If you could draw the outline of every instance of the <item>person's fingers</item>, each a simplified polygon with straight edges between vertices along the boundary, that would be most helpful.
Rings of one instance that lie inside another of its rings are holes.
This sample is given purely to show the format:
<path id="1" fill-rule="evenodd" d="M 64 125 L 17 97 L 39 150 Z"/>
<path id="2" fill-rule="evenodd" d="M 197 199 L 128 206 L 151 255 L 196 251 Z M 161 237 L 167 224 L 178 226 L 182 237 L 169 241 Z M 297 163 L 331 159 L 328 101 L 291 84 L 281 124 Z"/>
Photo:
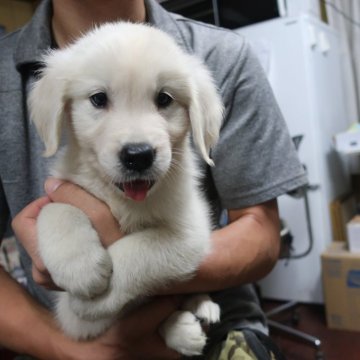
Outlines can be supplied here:
<path id="1" fill-rule="evenodd" d="M 125 325 L 124 327 L 128 337 L 134 336 L 138 337 L 142 334 L 155 333 L 159 327 L 161 323 L 165 320 L 174 312 L 179 308 L 183 298 L 182 296 L 162 296 L 152 300 L 148 303 L 143 305 L 127 315 L 122 320 Z"/>
<path id="2" fill-rule="evenodd" d="M 141 305 L 126 315 L 102 336 L 102 340 L 107 342 L 120 341 L 124 348 L 128 353 L 126 358 L 143 358 L 160 360 L 165 359 L 169 360 L 181 358 L 180 354 L 166 346 L 164 339 L 160 336 L 159 329 L 164 321 L 174 312 L 178 309 L 182 301 L 183 296 L 163 296 L 152 300 L 148 303 Z"/>
<path id="3" fill-rule="evenodd" d="M 52 290 L 63 291 L 63 289 L 57 286 L 54 282 L 50 274 L 47 270 L 43 271 L 39 271 L 35 266 L 32 266 L 32 277 L 35 282 L 36 283 L 41 286 L 47 289 Z"/>
<path id="4" fill-rule="evenodd" d="M 24 226 L 24 221 L 32 223 L 36 223 L 37 218 L 41 210 L 44 206 L 50 202 L 49 198 L 46 196 L 41 197 L 35 200 L 30 203 L 19 212 L 15 217 L 12 222 L 12 226 L 14 230 L 18 232 L 27 231 L 27 230 Z"/>
<path id="5" fill-rule="evenodd" d="M 36 225 L 38 217 L 42 208 L 50 202 L 49 197 L 42 197 L 29 204 L 16 215 L 12 222 L 12 227 L 17 238 L 30 256 L 32 260 L 32 272 L 33 280 L 38 284 L 47 288 L 55 290 L 59 289 L 53 282 L 51 277 L 46 268 L 39 254 L 37 236 L 37 227 Z"/>
<path id="6" fill-rule="evenodd" d="M 32 277 L 35 282 L 39 285 L 46 287 L 48 286 L 49 279 L 51 279 L 51 278 L 50 274 L 46 271 L 40 271 L 34 266 L 32 266 Z"/>
<path id="7" fill-rule="evenodd" d="M 132 331 L 132 334 L 128 333 L 128 337 L 136 332 L 144 339 L 142 345 L 147 351 L 153 359 L 179 359 L 182 357 L 176 351 L 167 347 L 163 338 L 160 336 L 159 329 L 164 321 L 179 308 L 183 300 L 183 296 L 168 296 L 164 297 L 160 297 L 156 298 L 149 303 L 136 310 L 137 321 L 132 321 L 129 328 L 129 325 L 127 329 Z M 151 336 L 146 336 L 146 334 L 151 334 Z M 133 329 L 131 325 L 135 326 Z"/>
<path id="8" fill-rule="evenodd" d="M 172 360 L 181 359 L 182 355 L 174 350 L 167 347 L 164 340 L 157 331 L 152 336 L 148 338 L 143 340 L 142 345 L 143 349 L 146 349 L 145 353 L 149 354 L 149 359 L 164 360 Z"/>
<path id="9" fill-rule="evenodd" d="M 113 216 L 108 206 L 103 202 L 83 189 L 81 187 L 69 182 L 60 180 L 53 178 L 48 178 L 45 183 L 45 190 L 51 201 L 56 202 L 69 204 L 78 208 L 84 212 L 89 218 L 100 237 L 102 244 L 107 247 L 117 240 L 119 240 L 122 236 L 118 221 Z"/>
<path id="10" fill-rule="evenodd" d="M 50 202 L 49 197 L 42 197 L 34 201 L 29 204 L 16 215 L 12 222 L 12 227 L 17 238 L 25 249 L 31 258 L 34 266 L 36 267 L 39 272 L 46 272 L 46 268 L 42 260 L 39 255 L 38 248 L 36 223 L 38 215 L 43 207 Z"/>

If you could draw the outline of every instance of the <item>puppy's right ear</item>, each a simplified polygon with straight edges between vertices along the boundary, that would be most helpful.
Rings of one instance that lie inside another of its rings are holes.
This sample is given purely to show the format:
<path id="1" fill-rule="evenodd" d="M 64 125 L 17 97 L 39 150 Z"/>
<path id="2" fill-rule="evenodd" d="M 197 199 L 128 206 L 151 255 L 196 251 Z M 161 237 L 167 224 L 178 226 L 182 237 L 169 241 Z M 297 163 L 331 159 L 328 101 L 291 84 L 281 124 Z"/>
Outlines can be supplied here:
<path id="1" fill-rule="evenodd" d="M 30 117 L 34 124 L 45 146 L 44 156 L 48 157 L 54 155 L 60 144 L 62 124 L 65 116 L 65 80 L 61 75 L 61 66 L 58 66 L 59 62 L 55 60 L 56 55 L 52 53 L 45 58 L 45 68 L 41 71 L 40 78 L 34 84 L 30 92 L 28 100 L 28 104 L 30 112 Z"/>

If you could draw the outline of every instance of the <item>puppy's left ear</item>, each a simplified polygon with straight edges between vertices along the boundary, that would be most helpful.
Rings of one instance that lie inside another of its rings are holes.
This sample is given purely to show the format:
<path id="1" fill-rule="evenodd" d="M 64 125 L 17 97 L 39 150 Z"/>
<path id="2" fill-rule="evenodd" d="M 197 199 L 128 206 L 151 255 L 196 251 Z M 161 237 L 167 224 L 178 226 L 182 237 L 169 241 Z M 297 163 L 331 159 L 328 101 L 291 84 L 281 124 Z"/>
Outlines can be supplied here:
<path id="1" fill-rule="evenodd" d="M 194 64 L 192 76 L 193 91 L 192 92 L 192 99 L 190 100 L 189 113 L 194 143 L 195 143 L 204 159 L 211 167 L 215 164 L 209 156 L 210 149 L 217 142 L 223 117 L 223 104 L 212 77 L 210 73 L 205 66 L 198 60 L 194 58 Z"/>
<path id="2" fill-rule="evenodd" d="M 62 53 L 56 50 L 48 54 L 44 59 L 45 66 L 40 75 L 40 78 L 34 83 L 29 95 L 28 104 L 30 112 L 30 116 L 45 146 L 44 156 L 48 157 L 54 154 L 58 149 L 61 137 L 62 126 L 65 116 L 65 80 L 62 74 Z"/>

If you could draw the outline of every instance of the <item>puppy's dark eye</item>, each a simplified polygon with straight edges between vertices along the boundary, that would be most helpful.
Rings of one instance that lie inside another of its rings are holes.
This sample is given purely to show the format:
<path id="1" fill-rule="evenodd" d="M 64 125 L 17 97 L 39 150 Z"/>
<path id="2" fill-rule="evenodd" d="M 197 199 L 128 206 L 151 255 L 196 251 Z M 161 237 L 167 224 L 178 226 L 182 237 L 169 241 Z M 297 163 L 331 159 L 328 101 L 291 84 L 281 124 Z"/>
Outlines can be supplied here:
<path id="1" fill-rule="evenodd" d="M 156 105 L 160 108 L 165 108 L 169 106 L 172 103 L 173 99 L 168 93 L 161 91 L 163 92 L 159 92 L 156 99 Z"/>
<path id="2" fill-rule="evenodd" d="M 100 92 L 93 95 L 89 98 L 93 106 L 97 108 L 104 108 L 107 106 L 108 100 L 107 96 L 105 92 Z"/>

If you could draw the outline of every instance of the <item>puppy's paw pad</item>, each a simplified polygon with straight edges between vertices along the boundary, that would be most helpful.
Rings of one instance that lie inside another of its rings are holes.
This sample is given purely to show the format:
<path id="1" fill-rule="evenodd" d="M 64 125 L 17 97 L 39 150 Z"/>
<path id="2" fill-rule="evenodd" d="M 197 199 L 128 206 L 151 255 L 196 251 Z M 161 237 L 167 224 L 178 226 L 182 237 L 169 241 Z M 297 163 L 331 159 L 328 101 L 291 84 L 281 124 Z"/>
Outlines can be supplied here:
<path id="1" fill-rule="evenodd" d="M 201 355 L 206 342 L 206 336 L 199 322 L 193 314 L 187 311 L 178 311 L 173 314 L 165 323 L 162 327 L 161 332 L 168 347 L 186 356 Z"/>
<path id="2" fill-rule="evenodd" d="M 190 298 L 183 304 L 183 309 L 187 310 L 194 314 L 197 318 L 206 324 L 216 323 L 220 321 L 220 309 L 219 305 L 212 301 L 208 295 L 198 295 Z"/>

